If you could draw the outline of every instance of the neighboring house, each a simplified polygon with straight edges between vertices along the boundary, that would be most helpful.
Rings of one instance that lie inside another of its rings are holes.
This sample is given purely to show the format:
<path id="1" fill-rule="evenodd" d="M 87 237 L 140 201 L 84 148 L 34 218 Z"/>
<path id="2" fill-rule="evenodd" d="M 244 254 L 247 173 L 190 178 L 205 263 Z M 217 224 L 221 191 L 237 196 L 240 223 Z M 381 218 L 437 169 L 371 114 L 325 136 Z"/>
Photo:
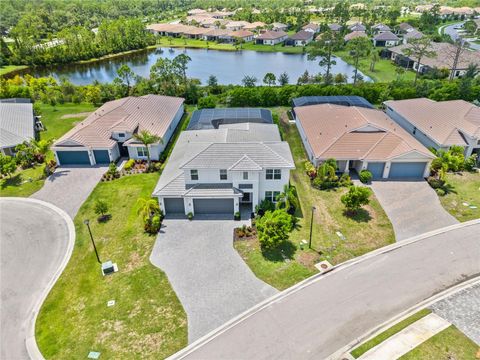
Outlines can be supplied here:
<path id="1" fill-rule="evenodd" d="M 147 149 L 132 136 L 144 130 L 163 138 L 163 143 L 154 144 L 149 147 L 151 160 L 158 160 L 162 152 L 170 139 L 183 115 L 184 111 L 183 98 L 154 95 L 147 95 L 139 97 L 128 97 L 108 102 L 103 105 L 55 142 L 52 147 L 58 164 L 63 165 L 81 164 L 85 165 L 106 164 L 115 161 L 122 156 L 137 159 L 147 159 Z"/>
<path id="2" fill-rule="evenodd" d="M 384 102 L 387 114 L 411 134 L 426 146 L 446 150 L 453 145 L 457 145 L 465 148 L 465 155 L 469 156 L 474 153 L 480 155 L 480 108 L 468 102 L 461 100 L 442 101 L 438 102 L 425 98 L 393 101 L 388 101 Z"/>
<path id="3" fill-rule="evenodd" d="M 238 211 L 253 212 L 258 204 L 265 199 L 275 202 L 277 197 L 289 183 L 290 171 L 295 167 L 288 143 L 281 140 L 277 124 L 240 123 L 238 124 L 220 125 L 219 129 L 201 130 L 188 130 L 181 133 L 152 195 L 159 199 L 160 208 L 166 215 L 207 214 L 227 214 L 231 216 Z"/>
<path id="4" fill-rule="evenodd" d="M 320 27 L 319 24 L 314 23 L 310 23 L 302 27 L 302 30 L 309 32 L 313 33 L 311 34 L 315 34 L 318 33 L 320 31 Z"/>
<path id="5" fill-rule="evenodd" d="M 187 130 L 195 130 L 218 129 L 220 125 L 226 124 L 249 123 L 258 123 L 273 124 L 273 119 L 270 110 L 255 108 L 215 108 L 211 109 L 204 109 L 193 111 Z"/>
<path id="6" fill-rule="evenodd" d="M 246 21 L 230 21 L 225 25 L 226 29 L 234 31 L 240 30 L 244 28 L 244 26 L 249 25 L 250 23 Z"/>
<path id="7" fill-rule="evenodd" d="M 183 31 L 183 35 L 188 38 L 197 39 L 202 39 L 205 34 L 210 31 L 210 29 L 201 27 L 190 27 L 190 28 Z"/>
<path id="8" fill-rule="evenodd" d="M 286 41 L 286 45 L 297 46 L 305 46 L 309 43 L 313 41 L 314 33 L 314 32 L 303 30 L 302 30 L 289 37 Z"/>
<path id="9" fill-rule="evenodd" d="M 397 179 L 416 178 L 420 179 L 427 176 L 429 171 L 429 165 L 434 156 L 431 152 L 391 119 L 383 112 L 379 110 L 353 106 L 346 106 L 327 104 L 322 104 L 295 108 L 296 124 L 310 160 L 316 167 L 328 159 L 333 158 L 337 160 L 338 172 L 347 173 L 354 169 L 358 173 L 362 170 L 366 169 L 370 171 L 375 179 Z"/>
<path id="10" fill-rule="evenodd" d="M 397 44 L 401 41 L 400 40 L 395 34 L 390 31 L 379 32 L 373 39 L 373 42 L 374 46 L 379 47 L 389 47 L 399 45 Z"/>
<path id="11" fill-rule="evenodd" d="M 336 23 L 333 23 L 328 25 L 329 29 L 334 32 L 338 32 L 342 30 L 342 26 Z"/>
<path id="12" fill-rule="evenodd" d="M 190 15 L 197 15 L 206 13 L 207 11 L 203 9 L 195 8 L 197 9 L 192 9 L 187 11 L 187 14 Z"/>
<path id="13" fill-rule="evenodd" d="M 430 50 L 434 51 L 436 55 L 433 57 L 423 57 L 418 68 L 420 73 L 426 73 L 434 68 L 443 69 L 448 69 L 449 71 L 454 73 L 454 77 L 458 77 L 463 75 L 471 63 L 480 66 L 480 51 L 468 50 L 463 51 L 454 69 L 454 54 L 456 53 L 456 49 L 454 45 L 449 43 L 439 43 L 431 42 Z M 412 56 L 406 56 L 403 51 L 411 45 L 407 44 L 403 44 L 388 49 L 391 53 L 391 59 L 396 63 L 407 68 L 412 68 L 416 71 L 418 66 L 417 59 Z"/>
<path id="14" fill-rule="evenodd" d="M 232 32 L 231 30 L 223 29 L 211 29 L 202 35 L 202 38 L 207 41 L 224 41 L 228 42 L 232 40 L 231 34 Z"/>
<path id="15" fill-rule="evenodd" d="M 170 24 L 166 23 L 164 24 L 151 24 L 147 26 L 147 30 L 156 35 L 164 36 L 177 37 L 181 36 L 184 32 L 190 30 L 194 27 L 190 26 L 181 24 Z"/>
<path id="16" fill-rule="evenodd" d="M 404 34 L 412 31 L 416 29 L 411 25 L 409 23 L 403 22 L 399 24 L 397 28 L 397 33 L 402 34 Z"/>
<path id="17" fill-rule="evenodd" d="M 282 23 L 276 22 L 271 24 L 272 26 L 272 30 L 275 31 L 286 31 L 288 29 L 288 25 Z"/>
<path id="18" fill-rule="evenodd" d="M 288 38 L 288 34 L 286 32 L 282 31 L 266 31 L 257 36 L 256 41 L 257 44 L 270 45 L 274 45 L 282 43 Z"/>
<path id="19" fill-rule="evenodd" d="M 241 39 L 245 42 L 248 42 L 252 41 L 254 37 L 254 33 L 248 30 L 243 29 L 241 30 L 235 31 L 230 34 L 234 39 Z"/>
<path id="20" fill-rule="evenodd" d="M 414 30 L 408 32 L 403 35 L 403 44 L 407 44 L 411 39 L 419 39 L 423 37 L 425 35 L 419 31 L 414 29 Z"/>
<path id="21" fill-rule="evenodd" d="M 250 24 L 243 27 L 243 29 L 253 31 L 260 29 L 265 28 L 266 24 L 264 22 L 260 22 L 258 21 L 256 22 L 250 23 Z"/>
<path id="22" fill-rule="evenodd" d="M 364 32 L 366 31 L 366 27 L 363 24 L 359 23 L 353 23 L 349 28 L 349 30 L 353 32 L 360 31 Z"/>
<path id="23" fill-rule="evenodd" d="M 0 102 L 0 151 L 2 154 L 11 156 L 14 155 L 16 146 L 30 140 L 35 139 L 36 132 L 35 128 L 36 120 L 33 109 L 33 106 L 29 99 L 18 99 L 18 101 L 12 101 L 12 99 L 2 99 Z"/>
<path id="24" fill-rule="evenodd" d="M 373 26 L 372 25 L 372 30 L 374 34 L 378 34 L 384 32 L 391 31 L 391 28 L 384 24 L 380 23 Z"/>
<path id="25" fill-rule="evenodd" d="M 344 40 L 345 42 L 349 42 L 351 40 L 355 38 L 362 37 L 368 38 L 367 33 L 366 35 L 365 31 L 354 31 L 344 36 Z"/>

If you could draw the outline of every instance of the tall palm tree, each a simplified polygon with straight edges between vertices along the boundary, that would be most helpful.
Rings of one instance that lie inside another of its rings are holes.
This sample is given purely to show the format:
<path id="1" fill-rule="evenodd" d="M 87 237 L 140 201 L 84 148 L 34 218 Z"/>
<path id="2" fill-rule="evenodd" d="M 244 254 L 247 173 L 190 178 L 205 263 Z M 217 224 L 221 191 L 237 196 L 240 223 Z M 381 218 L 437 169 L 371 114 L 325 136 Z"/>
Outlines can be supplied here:
<path id="1" fill-rule="evenodd" d="M 160 209 L 158 203 L 158 201 L 152 198 L 149 199 L 141 198 L 137 200 L 137 205 L 138 203 L 139 207 L 137 211 L 137 214 L 142 216 L 143 219 L 151 218 L 155 215 L 160 213 Z"/>
<path id="2" fill-rule="evenodd" d="M 148 166 L 152 165 L 151 164 L 150 155 L 150 151 L 149 149 L 150 145 L 158 143 L 162 143 L 163 145 L 163 139 L 159 136 L 153 134 L 146 130 L 143 130 L 139 133 L 133 135 L 134 139 L 140 142 L 144 145 L 145 145 L 147 153 L 147 158 Z"/>

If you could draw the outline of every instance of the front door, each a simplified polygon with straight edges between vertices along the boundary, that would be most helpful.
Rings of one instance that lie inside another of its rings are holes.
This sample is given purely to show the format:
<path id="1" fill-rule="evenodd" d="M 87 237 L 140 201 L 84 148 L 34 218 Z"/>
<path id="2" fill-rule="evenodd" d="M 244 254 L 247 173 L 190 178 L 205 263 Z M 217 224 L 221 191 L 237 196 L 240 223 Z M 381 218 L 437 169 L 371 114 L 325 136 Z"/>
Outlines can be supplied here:
<path id="1" fill-rule="evenodd" d="M 120 156 L 123 157 L 129 157 L 128 148 L 122 144 L 125 144 L 122 142 L 118 142 L 119 152 L 120 150 Z"/>
<path id="2" fill-rule="evenodd" d="M 241 203 L 251 203 L 252 201 L 252 193 L 248 192 L 244 192 L 243 196 L 241 200 Z"/>

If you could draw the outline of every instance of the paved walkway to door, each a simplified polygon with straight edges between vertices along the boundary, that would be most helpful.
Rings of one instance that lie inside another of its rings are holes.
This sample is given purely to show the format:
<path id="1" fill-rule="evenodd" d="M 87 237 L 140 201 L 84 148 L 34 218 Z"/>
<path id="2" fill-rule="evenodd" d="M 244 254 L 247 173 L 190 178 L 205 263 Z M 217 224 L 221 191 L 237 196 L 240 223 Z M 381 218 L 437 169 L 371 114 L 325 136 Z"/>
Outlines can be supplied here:
<path id="1" fill-rule="evenodd" d="M 257 278 L 251 271 L 233 247 L 233 229 L 243 223 L 230 220 L 218 220 L 217 216 L 205 216 L 201 218 L 197 217 L 192 221 L 181 219 L 165 219 L 150 258 L 151 262 L 166 273 L 187 314 L 188 320 L 188 337 L 190 343 L 225 323 L 227 321 L 265 299 L 277 293 L 277 290 Z"/>
<path id="2" fill-rule="evenodd" d="M 445 210 L 442 206 L 435 191 L 429 186 L 427 182 L 423 181 L 373 181 L 371 187 L 390 220 L 393 226 L 397 241 L 402 240 L 434 230 L 458 223 L 458 221 Z"/>
<path id="3" fill-rule="evenodd" d="M 107 166 L 100 166 L 81 166 L 59 167 L 54 174 L 47 178 L 43 187 L 37 192 L 30 197 L 52 203 L 66 212 L 73 219 L 83 203 L 88 197 L 108 168 Z"/>

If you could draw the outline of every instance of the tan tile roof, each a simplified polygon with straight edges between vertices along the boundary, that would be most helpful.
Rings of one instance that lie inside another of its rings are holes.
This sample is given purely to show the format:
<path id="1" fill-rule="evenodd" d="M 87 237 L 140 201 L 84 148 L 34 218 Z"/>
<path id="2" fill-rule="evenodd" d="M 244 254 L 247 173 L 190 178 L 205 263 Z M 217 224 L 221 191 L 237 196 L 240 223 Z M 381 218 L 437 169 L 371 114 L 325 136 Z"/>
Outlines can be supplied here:
<path id="1" fill-rule="evenodd" d="M 346 35 L 345 35 L 344 39 L 345 41 L 349 41 L 355 38 L 360 37 L 368 37 L 366 33 L 363 31 L 354 31 L 350 33 Z"/>
<path id="2" fill-rule="evenodd" d="M 456 100 L 437 102 L 424 98 L 393 101 L 386 101 L 385 104 L 410 122 L 440 145 L 465 145 L 466 143 L 459 131 L 475 138 L 480 139 L 480 108 L 472 104 L 462 100 Z"/>
<path id="3" fill-rule="evenodd" d="M 210 31 L 210 29 L 209 28 L 197 27 L 193 26 L 183 31 L 183 34 L 190 35 L 202 35 Z"/>
<path id="4" fill-rule="evenodd" d="M 434 158 L 433 154 L 420 143 L 380 110 L 329 104 L 295 107 L 295 113 L 316 158 L 321 159 L 335 158 L 341 160 L 368 160 L 385 161 L 412 152 L 416 152 L 428 158 Z"/>
<path id="5" fill-rule="evenodd" d="M 239 38 L 243 38 L 253 36 L 254 34 L 253 32 L 243 29 L 242 30 L 234 31 L 230 34 L 231 36 Z"/>
<path id="6" fill-rule="evenodd" d="M 164 32 L 181 33 L 184 31 L 194 28 L 191 26 L 180 24 L 174 24 L 162 23 L 160 24 L 151 24 L 147 26 L 147 29 L 152 30 L 159 32 Z"/>
<path id="7" fill-rule="evenodd" d="M 288 35 L 287 34 L 287 33 L 283 31 L 279 30 L 281 31 L 266 31 L 261 34 L 256 38 L 258 39 L 267 40 L 271 40 L 281 38 Z"/>
<path id="8" fill-rule="evenodd" d="M 455 46 L 449 43 L 439 43 L 433 42 L 430 49 L 436 52 L 436 56 L 432 58 L 422 57 L 421 64 L 431 67 L 444 68 L 452 68 L 454 62 Z M 480 65 L 480 51 L 466 50 L 461 53 L 456 69 L 467 69 L 470 64 L 475 64 Z M 401 45 L 389 48 L 390 51 L 399 54 L 403 54 L 403 51 L 411 45 L 408 44 Z M 412 56 L 411 59 L 416 61 L 416 58 Z"/>
<path id="9" fill-rule="evenodd" d="M 255 29 L 264 27 L 267 25 L 263 22 L 262 22 L 256 21 L 258 22 L 254 22 L 248 25 L 244 26 L 244 29 L 252 30 L 256 30 Z"/>
<path id="10" fill-rule="evenodd" d="M 223 29 L 212 29 L 205 33 L 206 36 L 212 36 L 216 37 L 223 36 L 231 36 L 232 31 L 231 30 Z"/>
<path id="11" fill-rule="evenodd" d="M 184 102 L 183 98 L 170 97 L 157 95 L 148 95 L 140 97 L 128 97 L 108 102 L 103 105 L 55 142 L 54 146 L 60 146 L 65 143 L 74 143 L 91 148 L 110 148 L 117 142 L 111 138 L 112 132 L 129 132 L 146 130 L 158 136 L 163 137 L 180 107 Z"/>

